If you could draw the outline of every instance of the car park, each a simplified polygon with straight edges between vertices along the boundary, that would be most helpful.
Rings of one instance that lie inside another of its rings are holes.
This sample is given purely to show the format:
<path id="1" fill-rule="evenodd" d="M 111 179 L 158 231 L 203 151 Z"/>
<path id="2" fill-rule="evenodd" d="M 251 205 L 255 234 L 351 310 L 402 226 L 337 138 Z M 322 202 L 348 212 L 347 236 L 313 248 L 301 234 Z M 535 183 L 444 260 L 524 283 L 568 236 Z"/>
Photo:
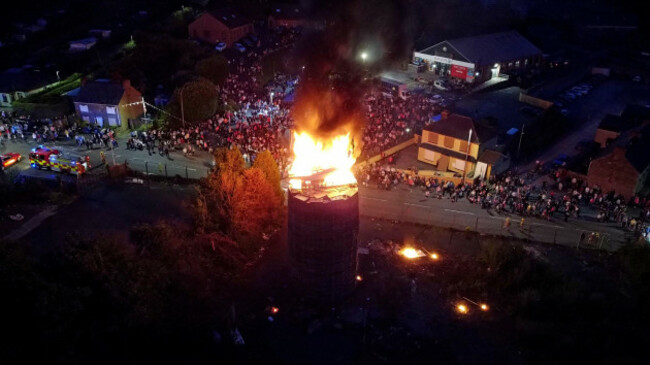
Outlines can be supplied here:
<path id="1" fill-rule="evenodd" d="M 246 48 L 240 43 L 236 43 L 233 45 L 235 49 L 237 49 L 240 53 L 244 53 L 246 50 Z"/>
<path id="2" fill-rule="evenodd" d="M 227 47 L 225 42 L 220 42 L 215 45 L 215 50 L 219 51 L 219 52 L 223 51 Z"/>

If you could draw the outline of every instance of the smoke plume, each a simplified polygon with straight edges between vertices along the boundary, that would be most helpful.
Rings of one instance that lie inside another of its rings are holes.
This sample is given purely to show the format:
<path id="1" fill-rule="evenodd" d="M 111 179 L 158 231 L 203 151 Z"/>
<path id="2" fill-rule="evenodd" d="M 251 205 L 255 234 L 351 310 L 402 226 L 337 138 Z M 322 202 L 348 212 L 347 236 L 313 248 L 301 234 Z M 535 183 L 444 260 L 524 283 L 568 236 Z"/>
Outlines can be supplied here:
<path id="1" fill-rule="evenodd" d="M 325 24 L 323 31 L 307 31 L 298 47 L 297 58 L 302 66 L 302 74 L 292 113 L 298 131 L 306 131 L 323 139 L 346 133 L 358 136 L 363 127 L 364 120 L 362 99 L 369 84 L 367 79 L 370 74 L 410 55 L 414 30 L 413 17 L 407 1 L 395 0 L 354 0 L 350 1 L 324 1 L 305 4 L 314 23 Z M 362 59 L 361 53 L 366 53 L 366 59 Z"/>

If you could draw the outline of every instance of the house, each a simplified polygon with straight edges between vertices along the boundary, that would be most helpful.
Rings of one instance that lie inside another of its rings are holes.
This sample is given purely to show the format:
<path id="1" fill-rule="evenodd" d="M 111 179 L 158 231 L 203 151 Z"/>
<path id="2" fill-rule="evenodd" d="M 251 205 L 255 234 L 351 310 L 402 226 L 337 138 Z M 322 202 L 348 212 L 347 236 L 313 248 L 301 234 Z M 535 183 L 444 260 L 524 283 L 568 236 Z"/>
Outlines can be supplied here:
<path id="1" fill-rule="evenodd" d="M 13 102 L 26 97 L 41 90 L 48 85 L 57 81 L 55 70 L 35 68 L 30 65 L 26 65 L 21 68 L 12 68 L 0 73 L 0 107 L 8 107 L 12 106 Z"/>
<path id="2" fill-rule="evenodd" d="M 446 40 L 414 53 L 414 63 L 425 65 L 427 70 L 441 76 L 459 79 L 469 83 L 478 83 L 486 81 L 493 77 L 497 77 L 500 73 L 515 74 L 520 73 L 531 68 L 540 67 L 542 59 L 542 51 L 516 31 L 503 32 L 456 39 Z"/>
<path id="3" fill-rule="evenodd" d="M 608 114 L 603 118 L 598 127 L 594 137 L 594 141 L 600 144 L 601 148 L 605 148 L 612 142 L 619 138 L 621 134 L 628 131 L 650 122 L 650 108 L 639 105 L 627 105 L 623 112 L 620 116 Z"/>
<path id="4" fill-rule="evenodd" d="M 69 51 L 74 52 L 83 51 L 88 50 L 95 46 L 97 42 L 97 38 L 93 37 L 68 42 L 69 44 Z"/>
<path id="5" fill-rule="evenodd" d="M 645 123 L 621 132 L 615 141 L 609 143 L 608 147 L 596 158 L 591 161 L 587 174 L 587 180 L 590 185 L 598 185 L 605 192 L 614 191 L 628 198 L 638 194 L 647 194 L 650 189 L 650 124 Z M 644 111 L 634 106 L 621 116 L 625 115 L 628 120 L 635 115 L 640 118 Z"/>
<path id="6" fill-rule="evenodd" d="M 198 18 L 189 24 L 188 28 L 190 37 L 212 44 L 223 42 L 230 46 L 248 34 L 253 32 L 253 24 L 251 20 L 243 16 L 231 8 L 223 8 L 223 9 L 207 11 L 198 16 Z"/>
<path id="7" fill-rule="evenodd" d="M 102 126 L 119 126 L 124 124 L 143 115 L 142 96 L 140 92 L 132 87 L 129 80 L 125 80 L 121 83 L 99 78 L 98 80 L 87 82 L 80 88 L 79 92 L 74 101 L 75 113 L 84 121 Z"/>
<path id="8" fill-rule="evenodd" d="M 279 3 L 271 5 L 271 12 L 268 18 L 269 27 L 275 28 L 279 26 L 289 28 L 303 27 L 307 25 L 307 19 L 305 11 L 298 4 Z"/>
<path id="9" fill-rule="evenodd" d="M 474 122 L 472 118 L 456 114 L 446 115 L 445 112 L 441 120 L 424 127 L 418 150 L 418 160 L 435 166 L 438 171 L 455 173 L 461 176 L 465 173 L 468 178 L 489 178 L 494 166 L 505 160 L 505 156 L 495 150 L 497 137 L 493 130 Z"/>

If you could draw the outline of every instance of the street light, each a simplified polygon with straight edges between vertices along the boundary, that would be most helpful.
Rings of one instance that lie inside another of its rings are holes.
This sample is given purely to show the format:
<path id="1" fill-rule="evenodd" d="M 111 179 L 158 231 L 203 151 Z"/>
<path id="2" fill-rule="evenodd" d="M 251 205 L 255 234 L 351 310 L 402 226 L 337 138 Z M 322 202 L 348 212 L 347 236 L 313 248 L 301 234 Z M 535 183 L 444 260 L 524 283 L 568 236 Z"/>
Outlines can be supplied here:
<path id="1" fill-rule="evenodd" d="M 367 58 L 367 54 L 366 52 L 362 52 L 361 55 L 362 60 L 365 65 L 365 62 Z"/>
<path id="2" fill-rule="evenodd" d="M 183 93 L 185 85 L 185 84 L 181 87 L 180 96 L 180 103 L 181 109 L 182 123 L 184 129 L 185 127 L 184 108 L 183 101 Z"/>
<path id="3" fill-rule="evenodd" d="M 271 92 L 270 95 L 270 104 L 273 104 L 273 100 L 274 92 Z"/>

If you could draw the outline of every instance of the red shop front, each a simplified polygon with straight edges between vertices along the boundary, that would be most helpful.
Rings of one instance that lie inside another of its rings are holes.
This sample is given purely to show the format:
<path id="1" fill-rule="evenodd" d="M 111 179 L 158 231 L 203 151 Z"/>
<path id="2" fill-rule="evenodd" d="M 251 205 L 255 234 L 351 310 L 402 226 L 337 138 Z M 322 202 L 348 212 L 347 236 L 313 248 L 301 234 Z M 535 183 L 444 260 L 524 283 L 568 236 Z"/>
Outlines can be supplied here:
<path id="1" fill-rule="evenodd" d="M 467 77 L 468 72 L 469 68 L 468 67 L 452 64 L 451 67 L 450 72 L 450 76 L 452 77 L 459 78 L 465 80 Z"/>

